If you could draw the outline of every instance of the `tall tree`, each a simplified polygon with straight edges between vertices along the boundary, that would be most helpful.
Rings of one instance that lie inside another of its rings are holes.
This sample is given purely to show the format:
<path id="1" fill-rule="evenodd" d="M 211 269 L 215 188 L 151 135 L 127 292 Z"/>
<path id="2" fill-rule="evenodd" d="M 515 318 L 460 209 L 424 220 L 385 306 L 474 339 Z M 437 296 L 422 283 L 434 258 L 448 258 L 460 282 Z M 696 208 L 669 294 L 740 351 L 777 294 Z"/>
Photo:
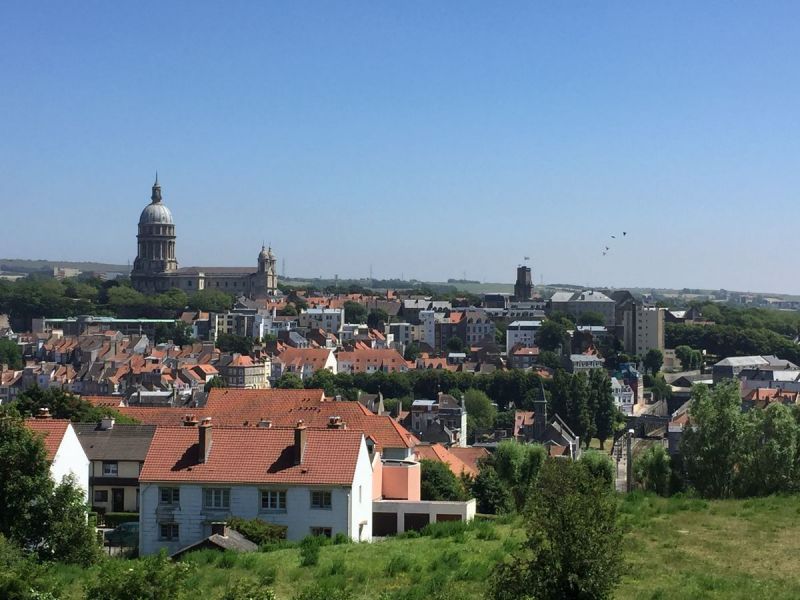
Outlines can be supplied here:
<path id="1" fill-rule="evenodd" d="M 601 449 L 603 449 L 605 441 L 612 436 L 619 421 L 619 411 L 614 400 L 610 379 L 605 371 L 599 369 L 592 371 L 590 377 L 590 386 L 593 399 L 594 417 L 594 434 L 599 440 Z"/>
<path id="2" fill-rule="evenodd" d="M 622 573 L 622 535 L 616 520 L 617 501 L 611 489 L 602 478 L 595 477 L 579 462 L 550 459 L 545 462 L 540 472 L 525 517 L 526 539 L 511 561 L 504 561 L 495 568 L 491 584 L 491 597 L 495 600 L 516 600 L 520 599 L 559 600 L 566 598 L 587 599 L 609 599 Z"/>
<path id="3" fill-rule="evenodd" d="M 536 342 L 539 348 L 544 351 L 556 352 L 560 351 L 561 353 L 565 352 L 569 344 L 569 338 L 566 327 L 561 322 L 551 319 L 544 321 L 536 336 Z"/>
<path id="4" fill-rule="evenodd" d="M 459 501 L 464 500 L 466 496 L 464 488 L 461 482 L 444 462 L 423 459 L 420 463 L 421 465 L 421 496 L 422 500 L 440 501 Z"/>
<path id="5" fill-rule="evenodd" d="M 647 369 L 655 376 L 660 370 L 663 364 L 663 353 L 660 349 L 652 348 L 647 351 L 643 360 L 646 369 Z"/>
<path id="6" fill-rule="evenodd" d="M 693 386 L 690 412 L 691 426 L 684 429 L 681 441 L 681 452 L 689 481 L 700 494 L 707 497 L 722 498 L 730 497 L 734 493 L 735 474 L 739 463 L 744 433 L 744 423 L 740 405 L 738 382 L 729 381 L 718 385 L 710 391 L 703 385 Z"/>

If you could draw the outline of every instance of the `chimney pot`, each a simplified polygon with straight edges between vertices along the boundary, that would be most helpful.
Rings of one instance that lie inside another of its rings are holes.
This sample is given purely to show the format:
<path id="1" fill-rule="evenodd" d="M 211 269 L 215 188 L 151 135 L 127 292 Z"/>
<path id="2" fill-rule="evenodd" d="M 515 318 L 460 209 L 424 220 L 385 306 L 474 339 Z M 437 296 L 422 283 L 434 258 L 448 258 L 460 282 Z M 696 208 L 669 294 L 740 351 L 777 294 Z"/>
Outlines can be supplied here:
<path id="1" fill-rule="evenodd" d="M 226 537 L 228 533 L 227 528 L 227 522 L 211 522 L 211 531 L 212 535 L 218 535 Z"/>
<path id="2" fill-rule="evenodd" d="M 297 424 L 294 430 L 294 459 L 295 465 L 300 465 L 302 461 L 307 440 L 307 429 L 303 421 L 304 420 L 298 420 Z"/>
<path id="3" fill-rule="evenodd" d="M 100 430 L 109 430 L 113 429 L 116 420 L 112 417 L 103 417 L 100 422 Z"/>
<path id="4" fill-rule="evenodd" d="M 51 418 L 49 408 L 45 407 L 40 407 L 36 418 L 41 419 L 47 419 Z"/>
<path id="5" fill-rule="evenodd" d="M 199 454 L 199 462 L 203 463 L 207 462 L 211 450 L 212 442 L 212 431 L 211 418 L 206 416 L 198 428 Z"/>

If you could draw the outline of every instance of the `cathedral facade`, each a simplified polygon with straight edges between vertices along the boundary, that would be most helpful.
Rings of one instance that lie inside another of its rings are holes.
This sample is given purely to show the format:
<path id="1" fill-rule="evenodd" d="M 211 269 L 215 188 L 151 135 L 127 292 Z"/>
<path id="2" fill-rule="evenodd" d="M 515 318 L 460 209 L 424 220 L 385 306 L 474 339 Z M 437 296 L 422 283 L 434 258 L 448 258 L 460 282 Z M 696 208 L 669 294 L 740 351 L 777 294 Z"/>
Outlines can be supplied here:
<path id="1" fill-rule="evenodd" d="M 131 281 L 134 288 L 142 293 L 153 294 L 176 288 L 189 293 L 210 289 L 256 298 L 271 296 L 277 293 L 276 259 L 271 249 L 263 246 L 258 256 L 256 271 L 251 267 L 197 267 L 179 268 L 176 256 L 176 237 L 175 226 L 171 212 L 163 203 L 160 184 L 157 177 L 152 189 L 151 202 L 143 210 L 138 223 L 137 254 L 131 273 Z"/>

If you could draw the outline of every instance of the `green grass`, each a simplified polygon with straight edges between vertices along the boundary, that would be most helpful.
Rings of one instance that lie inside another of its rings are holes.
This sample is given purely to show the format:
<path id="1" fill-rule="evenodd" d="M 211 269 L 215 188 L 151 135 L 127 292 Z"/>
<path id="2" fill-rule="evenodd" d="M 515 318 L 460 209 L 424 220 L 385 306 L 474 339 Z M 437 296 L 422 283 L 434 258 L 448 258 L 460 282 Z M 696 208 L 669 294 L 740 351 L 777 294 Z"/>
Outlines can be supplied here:
<path id="1" fill-rule="evenodd" d="M 742 501 L 707 501 L 681 497 L 665 499 L 634 493 L 620 501 L 620 520 L 625 531 L 625 574 L 615 597 L 622 599 L 669 599 L 726 598 L 739 599 L 768 598 L 776 600 L 800 598 L 800 571 L 796 568 L 800 547 L 800 497 L 774 497 Z M 190 588 L 205 590 L 204 598 L 219 598 L 228 587 L 243 577 L 273 588 L 280 600 L 292 600 L 305 589 L 348 590 L 354 600 L 450 600 L 475 600 L 483 598 L 492 566 L 512 552 L 523 536 L 519 521 L 505 518 L 489 521 L 477 521 L 466 528 L 463 524 L 447 523 L 431 527 L 425 536 L 412 536 L 367 544 L 350 544 L 322 546 L 316 564 L 302 566 L 299 546 L 244 555 L 200 551 L 185 559 L 196 566 L 191 577 Z M 61 581 L 63 598 L 80 598 L 83 583 L 102 573 L 102 564 L 87 571 L 62 566 L 52 574 Z"/>

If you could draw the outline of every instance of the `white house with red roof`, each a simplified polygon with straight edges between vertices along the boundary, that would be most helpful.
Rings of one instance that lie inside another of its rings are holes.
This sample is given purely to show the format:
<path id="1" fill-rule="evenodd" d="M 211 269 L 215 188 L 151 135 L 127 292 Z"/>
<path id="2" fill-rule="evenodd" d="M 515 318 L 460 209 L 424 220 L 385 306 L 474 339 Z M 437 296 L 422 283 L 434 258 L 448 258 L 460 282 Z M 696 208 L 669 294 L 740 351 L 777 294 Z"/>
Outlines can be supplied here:
<path id="1" fill-rule="evenodd" d="M 43 440 L 52 478 L 58 485 L 67 475 L 74 475 L 77 484 L 83 491 L 85 500 L 88 504 L 89 476 L 89 468 L 90 462 L 69 420 L 55 419 L 50 418 L 48 410 L 44 408 L 37 417 L 25 421 L 26 426 Z"/>
<path id="2" fill-rule="evenodd" d="M 209 417 L 200 424 L 188 421 L 189 426 L 158 428 L 150 446 L 140 477 L 140 553 L 147 556 L 165 547 L 170 554 L 210 536 L 213 523 L 226 521 L 234 516 L 247 519 L 258 518 L 287 527 L 287 539 L 298 540 L 310 535 L 332 536 L 341 533 L 356 541 L 369 541 L 372 536 L 372 463 L 362 431 L 343 428 L 333 418 L 326 429 L 311 429 L 300 420 L 294 427 L 272 427 L 267 421 L 257 426 L 213 427 Z"/>

